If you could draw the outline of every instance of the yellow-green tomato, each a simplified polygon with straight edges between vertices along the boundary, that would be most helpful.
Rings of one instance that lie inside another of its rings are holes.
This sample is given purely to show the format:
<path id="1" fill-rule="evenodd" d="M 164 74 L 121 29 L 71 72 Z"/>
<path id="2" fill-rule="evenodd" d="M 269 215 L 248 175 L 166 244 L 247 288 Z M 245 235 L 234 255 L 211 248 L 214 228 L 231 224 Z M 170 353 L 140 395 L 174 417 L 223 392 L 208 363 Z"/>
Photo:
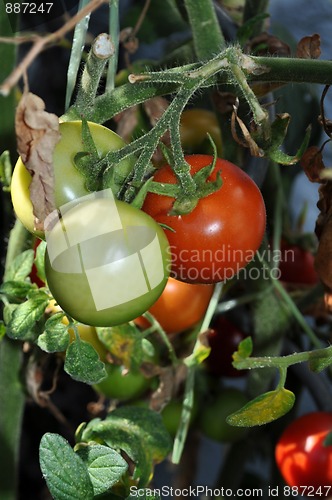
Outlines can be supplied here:
<path id="1" fill-rule="evenodd" d="M 162 419 L 165 426 L 170 435 L 174 438 L 181 422 L 183 404 L 182 400 L 176 400 L 172 400 L 165 406 L 161 412 Z M 191 425 L 195 419 L 197 415 L 198 408 L 195 400 L 194 403 L 191 414 L 190 421 Z"/>
<path id="2" fill-rule="evenodd" d="M 131 399 L 140 397 L 150 386 L 152 382 L 152 378 L 146 378 L 139 370 L 126 372 L 124 367 L 119 365 L 106 364 L 107 377 L 99 383 L 94 385 L 94 389 L 100 394 L 108 398 L 116 399 L 120 401 L 130 400 Z"/>
<path id="3" fill-rule="evenodd" d="M 186 152 L 195 153 L 211 152 L 211 146 L 210 146 L 207 133 L 209 134 L 213 140 L 217 148 L 218 154 L 220 157 L 222 154 L 222 139 L 220 127 L 216 115 L 210 110 L 198 108 L 185 109 L 181 116 L 180 125 L 180 131 L 181 143 Z M 206 147 L 206 151 L 204 151 L 204 147 Z"/>
<path id="4" fill-rule="evenodd" d="M 85 178 L 76 167 L 74 160 L 77 153 L 88 150 L 82 140 L 82 121 L 61 122 L 59 128 L 61 135 L 60 141 L 56 144 L 53 156 L 53 162 L 55 182 L 55 200 L 56 208 L 85 195 L 89 194 L 85 182 Z M 43 238 L 43 232 L 34 230 L 34 222 L 33 207 L 30 198 L 30 193 L 29 188 L 31 181 L 31 176 L 25 167 L 20 157 L 14 168 L 11 185 L 11 194 L 14 210 L 17 216 L 27 229 L 38 236 Z M 91 122 L 87 122 L 100 159 L 109 151 L 115 150 L 119 149 L 125 145 L 124 141 L 113 131 L 101 125 Z M 129 173 L 133 164 L 134 159 L 125 159 L 116 167 L 125 169 Z"/>
<path id="5" fill-rule="evenodd" d="M 82 323 L 94 326 L 113 326 L 125 323 L 134 319 L 146 311 L 160 296 L 167 282 L 169 274 L 169 250 L 167 237 L 161 227 L 148 215 L 131 205 L 110 198 L 93 197 L 76 205 L 64 212 L 47 233 L 47 249 L 45 257 L 45 273 L 48 286 L 54 298 L 61 308 L 74 319 Z"/>
<path id="6" fill-rule="evenodd" d="M 228 388 L 222 389 L 215 399 L 204 406 L 199 418 L 199 425 L 200 429 L 205 436 L 213 440 L 221 442 L 235 442 L 243 438 L 247 434 L 247 429 L 242 427 L 235 427 L 230 425 L 226 422 L 226 418 L 232 413 L 238 410 L 248 402 L 248 398 L 241 390 L 230 387 Z"/>

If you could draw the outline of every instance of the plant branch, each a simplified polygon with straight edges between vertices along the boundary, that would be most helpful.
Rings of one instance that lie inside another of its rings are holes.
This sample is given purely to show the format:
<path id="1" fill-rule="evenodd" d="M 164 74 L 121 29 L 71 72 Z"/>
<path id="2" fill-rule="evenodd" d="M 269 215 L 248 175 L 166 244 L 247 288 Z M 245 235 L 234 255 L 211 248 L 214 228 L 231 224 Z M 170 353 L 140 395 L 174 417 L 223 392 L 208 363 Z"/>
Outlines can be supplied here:
<path id="1" fill-rule="evenodd" d="M 0 86 L 0 95 L 7 96 L 12 88 L 17 84 L 20 79 L 25 73 L 36 57 L 47 47 L 55 43 L 74 28 L 77 23 L 87 15 L 98 9 L 103 4 L 108 3 L 108 0 L 91 0 L 91 2 L 70 19 L 62 26 L 58 30 L 43 37 L 36 36 L 32 38 L 33 44 L 30 50 L 19 64 Z M 9 40 L 15 40 L 14 38 Z"/>

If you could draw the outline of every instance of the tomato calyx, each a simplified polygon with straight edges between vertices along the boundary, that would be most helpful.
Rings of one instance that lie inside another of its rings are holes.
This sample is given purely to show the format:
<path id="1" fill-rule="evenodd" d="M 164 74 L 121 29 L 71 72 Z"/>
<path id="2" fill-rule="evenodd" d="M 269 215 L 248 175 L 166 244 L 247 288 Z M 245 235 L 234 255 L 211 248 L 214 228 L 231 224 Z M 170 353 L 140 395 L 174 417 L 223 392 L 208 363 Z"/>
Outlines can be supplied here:
<path id="1" fill-rule="evenodd" d="M 166 183 L 162 183 L 151 180 L 147 186 L 146 193 L 150 192 L 164 196 L 168 196 L 175 199 L 171 209 L 167 215 L 183 215 L 191 213 L 195 208 L 200 199 L 205 197 L 217 191 L 221 188 L 223 181 L 221 175 L 221 171 L 218 171 L 215 180 L 208 180 L 215 168 L 217 159 L 216 150 L 210 163 L 191 176 L 195 187 L 192 193 L 185 192 L 179 180 L 179 175 L 177 184 Z M 184 168 L 190 168 L 190 166 L 184 158 Z M 169 156 L 168 159 L 172 167 L 172 160 Z"/>

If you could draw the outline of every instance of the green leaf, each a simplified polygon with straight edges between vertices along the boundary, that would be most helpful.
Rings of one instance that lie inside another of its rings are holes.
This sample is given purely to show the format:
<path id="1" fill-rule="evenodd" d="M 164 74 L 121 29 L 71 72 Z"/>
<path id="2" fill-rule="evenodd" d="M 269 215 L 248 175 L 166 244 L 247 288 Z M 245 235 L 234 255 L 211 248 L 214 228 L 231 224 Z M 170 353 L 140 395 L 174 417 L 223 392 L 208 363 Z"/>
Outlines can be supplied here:
<path id="1" fill-rule="evenodd" d="M 98 383 L 107 376 L 104 363 L 100 361 L 98 354 L 91 344 L 80 339 L 75 339 L 69 346 L 66 353 L 66 357 L 64 367 L 65 371 L 74 379 L 91 385 Z"/>
<path id="2" fill-rule="evenodd" d="M 43 476 L 54 500 L 92 500 L 94 496 L 93 488 L 87 468 L 83 461 L 73 450 L 67 441 L 62 437 L 56 434 L 47 433 L 42 437 L 40 445 L 40 465 Z"/>
<path id="3" fill-rule="evenodd" d="M 135 325 L 128 323 L 122 325 L 105 328 L 97 328 L 97 334 L 99 339 L 105 346 L 110 353 L 127 368 L 130 369 L 137 370 L 146 356 L 143 342 L 143 335 L 137 328 Z"/>
<path id="4" fill-rule="evenodd" d="M 300 147 L 295 155 L 291 156 L 288 155 L 281 150 L 280 147 L 284 141 L 290 119 L 290 115 L 286 114 L 281 115 L 277 115 L 277 117 L 273 123 L 271 128 L 272 136 L 272 142 L 271 146 L 267 149 L 266 153 L 269 158 L 274 161 L 281 164 L 286 165 L 292 165 L 297 163 L 301 158 L 304 152 L 307 148 L 309 143 L 311 132 L 311 127 L 307 128 L 305 136 Z"/>
<path id="5" fill-rule="evenodd" d="M 226 420 L 228 424 L 241 427 L 249 427 L 266 424 L 275 420 L 281 417 L 291 410 L 295 401 L 295 397 L 294 393 L 284 388 L 280 388 L 273 391 L 267 392 L 259 396 L 234 413 L 228 416 Z"/>
<path id="6" fill-rule="evenodd" d="M 45 284 L 46 280 L 44 262 L 45 262 L 46 242 L 44 241 L 40 241 L 39 245 L 37 246 L 36 253 L 34 261 L 37 271 L 37 275 L 39 279 L 43 281 Z"/>
<path id="7" fill-rule="evenodd" d="M 6 281 L 24 281 L 31 272 L 32 267 L 34 259 L 34 252 L 31 248 L 22 253 L 17 256 L 13 261 L 9 267 L 6 273 Z"/>
<path id="8" fill-rule="evenodd" d="M 100 495 L 107 492 L 122 476 L 128 470 L 128 465 L 121 455 L 114 450 L 104 445 L 94 444 L 96 445 L 88 445 L 77 450 L 77 453 L 87 466 L 90 477 L 93 487 L 95 495 Z"/>
<path id="9" fill-rule="evenodd" d="M 5 281 L 0 287 L 0 293 L 4 294 L 12 299 L 21 299 L 27 297 L 28 293 L 34 288 L 34 285 L 26 281 Z"/>
<path id="10" fill-rule="evenodd" d="M 139 480 L 139 487 L 145 486 L 148 482 L 154 464 L 163 460 L 171 450 L 171 439 L 163 424 L 161 415 L 147 408 L 128 406 L 124 406 L 111 412 L 104 421 L 96 420 L 88 423 L 82 434 L 82 440 L 88 442 L 92 440 L 102 440 L 109 446 L 113 448 L 122 450 L 135 462 L 136 466 L 133 477 Z"/>
<path id="11" fill-rule="evenodd" d="M 37 345 L 43 350 L 50 353 L 55 352 L 62 352 L 66 350 L 69 344 L 70 338 L 68 332 L 68 327 L 62 321 L 64 314 L 60 312 L 54 314 L 46 321 L 45 326 L 45 332 L 40 335 L 37 340 Z"/>
<path id="12" fill-rule="evenodd" d="M 241 369 L 242 367 L 242 361 L 246 360 L 247 358 L 251 356 L 253 350 L 253 346 L 252 337 L 248 336 L 240 342 L 238 346 L 238 350 L 233 354 L 233 364 L 235 368 Z"/>
<path id="13" fill-rule="evenodd" d="M 256 15 L 248 20 L 241 26 L 240 27 L 237 32 L 237 38 L 240 44 L 242 45 L 253 36 L 256 26 L 260 24 L 265 18 L 269 17 L 269 14 L 265 13 L 261 13 Z"/>
<path id="14" fill-rule="evenodd" d="M 6 332 L 6 328 L 4 322 L 0 320 L 0 343 L 2 339 L 5 336 Z"/>
<path id="15" fill-rule="evenodd" d="M 8 336 L 15 339 L 26 340 L 30 339 L 30 332 L 38 320 L 42 317 L 49 302 L 49 298 L 43 291 L 33 296 L 23 303 L 17 306 L 13 312 L 7 327 L 7 332 Z"/>

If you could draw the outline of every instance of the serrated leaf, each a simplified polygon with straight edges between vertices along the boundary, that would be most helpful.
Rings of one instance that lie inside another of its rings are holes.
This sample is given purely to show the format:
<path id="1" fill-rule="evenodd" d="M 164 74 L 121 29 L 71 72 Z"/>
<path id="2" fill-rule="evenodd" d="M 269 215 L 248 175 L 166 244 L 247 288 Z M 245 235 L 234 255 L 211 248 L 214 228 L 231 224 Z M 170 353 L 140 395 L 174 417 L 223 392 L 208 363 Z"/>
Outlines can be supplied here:
<path id="1" fill-rule="evenodd" d="M 24 281 L 31 272 L 32 267 L 34 259 L 34 252 L 32 249 L 28 249 L 17 256 L 13 261 L 9 267 L 6 273 L 6 281 Z"/>
<path id="2" fill-rule="evenodd" d="M 45 326 L 45 332 L 40 335 L 37 340 L 37 345 L 43 350 L 50 353 L 55 352 L 62 352 L 66 350 L 69 344 L 70 338 L 68 331 L 68 327 L 62 321 L 64 314 L 60 312 L 56 313 L 46 321 Z"/>
<path id="3" fill-rule="evenodd" d="M 96 384 L 103 380 L 107 375 L 104 363 L 100 361 L 98 354 L 91 344 L 80 339 L 81 340 L 74 340 L 69 346 L 66 352 L 66 357 L 64 367 L 65 371 L 74 379 L 91 385 Z"/>
<path id="4" fill-rule="evenodd" d="M 172 443 L 171 439 L 163 424 L 161 415 L 147 408 L 129 406 L 125 406 L 112 411 L 104 421 L 96 421 L 90 422 L 82 432 L 82 440 L 87 441 L 101 439 L 109 446 L 117 449 L 121 449 L 126 452 L 136 465 L 133 478 L 139 479 L 139 486 L 144 486 L 148 483 L 154 462 L 157 463 L 164 459 L 170 451 Z"/>
<path id="5" fill-rule="evenodd" d="M 317 352 L 312 350 L 309 354 L 309 367 L 312 371 L 316 372 L 320 372 L 322 371 L 332 364 L 332 346 L 323 350 L 321 348 L 319 351 L 319 356 L 317 356 Z"/>
<path id="6" fill-rule="evenodd" d="M 21 299 L 27 297 L 28 294 L 34 286 L 30 283 L 26 281 L 5 281 L 0 287 L 0 293 L 4 294 L 12 299 Z"/>
<path id="7" fill-rule="evenodd" d="M 29 299 L 23 303 L 17 306 L 13 312 L 7 327 L 7 333 L 9 337 L 22 340 L 29 340 L 30 338 L 29 332 L 34 327 L 36 322 L 43 316 L 45 309 L 49 303 L 49 299 L 45 293 L 40 293 Z"/>
<path id="8" fill-rule="evenodd" d="M 128 324 L 105 328 L 97 328 L 97 334 L 99 339 L 105 346 L 110 353 L 122 364 L 129 369 L 137 370 L 140 366 L 145 357 L 145 353 L 144 346 L 142 342 L 143 338 L 141 332 L 133 325 L 128 323 Z"/>
<path id="9" fill-rule="evenodd" d="M 7 325 L 9 324 L 14 311 L 18 306 L 20 304 L 15 304 L 9 303 L 4 306 L 3 313 L 3 319 L 5 324 Z"/>
<path id="10" fill-rule="evenodd" d="M 121 455 L 111 448 L 103 445 L 95 444 L 97 445 L 91 445 L 78 449 L 77 453 L 87 466 L 90 477 L 93 487 L 95 495 L 100 495 L 107 492 L 122 476 L 128 470 L 128 465 Z"/>
<path id="11" fill-rule="evenodd" d="M 45 271 L 45 267 L 44 263 L 45 263 L 46 242 L 41 240 L 37 247 L 34 262 L 35 265 L 37 270 L 37 275 L 39 279 L 45 283 L 46 281 Z"/>
<path id="12" fill-rule="evenodd" d="M 94 496 L 93 488 L 87 468 L 83 461 L 73 450 L 67 441 L 62 437 L 56 434 L 47 433 L 42 438 L 40 444 L 40 466 L 45 480 L 54 500 L 92 500 Z"/>
<path id="13" fill-rule="evenodd" d="M 276 389 L 276 390 L 264 393 L 248 403 L 239 410 L 228 416 L 226 420 L 228 424 L 241 427 L 249 427 L 266 424 L 275 420 L 281 417 L 291 410 L 295 401 L 295 397 L 294 393 L 284 388 Z"/>

